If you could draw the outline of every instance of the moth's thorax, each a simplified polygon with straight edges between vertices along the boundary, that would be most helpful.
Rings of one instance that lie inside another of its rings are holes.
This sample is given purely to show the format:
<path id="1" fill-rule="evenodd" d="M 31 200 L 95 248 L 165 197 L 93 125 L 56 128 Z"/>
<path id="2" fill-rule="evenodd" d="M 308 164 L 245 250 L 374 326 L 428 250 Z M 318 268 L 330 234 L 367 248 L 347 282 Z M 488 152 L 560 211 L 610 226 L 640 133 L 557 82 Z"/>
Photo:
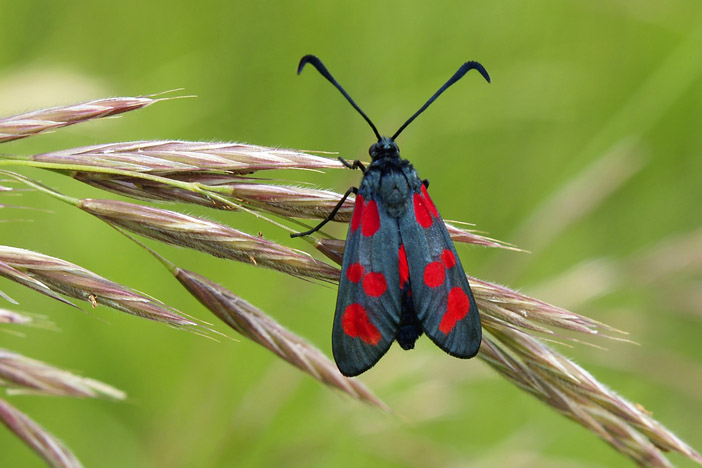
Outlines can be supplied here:
<path id="1" fill-rule="evenodd" d="M 365 199 L 376 198 L 379 202 L 379 208 L 385 211 L 390 216 L 398 218 L 406 212 L 412 199 L 412 194 L 420 191 L 422 183 L 410 162 L 400 158 L 399 154 L 394 158 L 387 158 L 375 159 L 368 167 L 360 186 L 359 191 Z"/>

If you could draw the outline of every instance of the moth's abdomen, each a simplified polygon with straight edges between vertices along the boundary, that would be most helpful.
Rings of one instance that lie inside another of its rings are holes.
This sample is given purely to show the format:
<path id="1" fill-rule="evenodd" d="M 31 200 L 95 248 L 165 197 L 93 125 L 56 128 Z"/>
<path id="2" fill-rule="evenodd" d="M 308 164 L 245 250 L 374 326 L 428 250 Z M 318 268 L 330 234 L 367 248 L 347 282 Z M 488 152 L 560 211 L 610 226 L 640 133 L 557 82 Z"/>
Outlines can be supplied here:
<path id="1" fill-rule="evenodd" d="M 409 278 L 409 270 L 404 245 L 402 243 L 399 250 L 399 272 L 401 292 L 401 312 L 399 328 L 396 336 L 396 340 L 401 347 L 405 350 L 413 349 L 416 341 L 423 333 L 415 311 L 412 299 Z"/>

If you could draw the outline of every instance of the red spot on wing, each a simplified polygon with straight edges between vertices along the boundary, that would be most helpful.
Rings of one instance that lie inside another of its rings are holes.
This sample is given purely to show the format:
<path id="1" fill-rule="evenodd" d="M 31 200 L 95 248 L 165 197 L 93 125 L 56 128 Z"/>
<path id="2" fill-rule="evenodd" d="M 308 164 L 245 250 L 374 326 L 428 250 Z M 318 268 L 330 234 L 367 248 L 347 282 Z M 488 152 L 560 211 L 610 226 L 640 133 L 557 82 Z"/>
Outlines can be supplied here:
<path id="1" fill-rule="evenodd" d="M 404 285 L 409 279 L 409 270 L 408 263 L 404 246 L 402 243 L 399 249 L 399 266 L 400 288 L 404 287 Z"/>
<path id="2" fill-rule="evenodd" d="M 467 316 L 470 310 L 470 302 L 466 293 L 460 287 L 455 287 L 450 290 L 448 294 L 447 309 L 443 316 L 439 326 L 439 329 L 442 333 L 447 334 L 453 330 L 457 322 Z"/>
<path id="3" fill-rule="evenodd" d="M 367 237 L 373 236 L 380 228 L 380 221 L 377 204 L 375 200 L 370 200 L 363 210 L 361 225 L 362 234 Z"/>
<path id="4" fill-rule="evenodd" d="M 423 276 L 424 282 L 428 287 L 435 288 L 443 284 L 446 276 L 445 269 L 444 265 L 440 262 L 431 262 L 425 267 Z"/>
<path id="5" fill-rule="evenodd" d="M 364 270 L 363 266 L 359 263 L 352 263 L 348 268 L 346 272 L 346 277 L 347 275 L 348 280 L 354 283 L 358 283 L 363 276 Z"/>
<path id="6" fill-rule="evenodd" d="M 357 194 L 356 197 L 354 209 L 351 221 L 351 230 L 356 231 L 361 223 L 361 218 L 363 213 L 364 203 L 363 197 L 359 194 Z"/>
<path id="7" fill-rule="evenodd" d="M 446 268 L 447 269 L 449 269 L 456 265 L 456 260 L 454 255 L 452 251 L 448 249 L 444 249 L 441 255 L 441 259 Z"/>
<path id="8" fill-rule="evenodd" d="M 366 275 L 363 279 L 363 288 L 366 294 L 373 297 L 378 297 L 382 295 L 387 289 L 387 285 L 385 277 L 383 273 L 375 272 L 371 272 Z"/>
<path id="9" fill-rule="evenodd" d="M 382 337 L 379 331 L 370 321 L 367 313 L 364 307 L 358 303 L 353 303 L 346 307 L 342 319 L 342 326 L 345 334 L 351 337 L 360 337 L 366 344 L 377 345 Z"/>
<path id="10" fill-rule="evenodd" d="M 423 183 L 421 189 L 421 190 L 427 207 L 433 215 L 434 217 L 439 218 L 439 214 L 433 202 L 429 196 L 425 185 Z"/>
<path id="11" fill-rule="evenodd" d="M 419 193 L 415 193 L 413 197 L 415 216 L 418 223 L 424 228 L 429 228 L 432 224 L 432 218 L 426 206 L 426 204 L 423 198 Z"/>

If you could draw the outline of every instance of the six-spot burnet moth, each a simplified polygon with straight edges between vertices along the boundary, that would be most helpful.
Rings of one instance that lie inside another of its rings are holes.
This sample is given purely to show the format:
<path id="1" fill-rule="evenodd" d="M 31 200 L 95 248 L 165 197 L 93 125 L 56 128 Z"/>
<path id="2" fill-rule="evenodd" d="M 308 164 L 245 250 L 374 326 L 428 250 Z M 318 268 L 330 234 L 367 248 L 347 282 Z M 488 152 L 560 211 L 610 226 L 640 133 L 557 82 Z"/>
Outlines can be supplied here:
<path id="1" fill-rule="evenodd" d="M 317 231 L 334 217 L 350 193 L 357 195 L 346 241 L 332 334 L 332 345 L 335 361 L 341 373 L 347 376 L 359 375 L 373 366 L 386 352 L 395 339 L 404 350 L 412 349 L 422 333 L 426 333 L 436 345 L 449 354 L 461 358 L 470 358 L 476 355 L 481 343 L 481 324 L 475 300 L 455 248 L 442 219 L 427 192 L 428 180 L 421 180 L 410 162 L 401 158 L 395 138 L 441 94 L 470 70 L 475 69 L 489 82 L 489 75 L 482 65 L 474 61 L 467 62 L 412 116 L 390 137 L 381 137 L 373 123 L 332 76 L 319 59 L 312 55 L 306 55 L 299 62 L 298 75 L 308 62 L 336 87 L 369 124 L 378 140 L 368 150 L 373 161 L 366 167 L 358 160 L 351 163 L 340 157 L 341 163 L 352 169 L 360 168 L 364 174 L 359 188 L 351 187 L 337 205 L 321 223 L 309 231 L 292 234 L 292 237 L 305 236 Z"/>

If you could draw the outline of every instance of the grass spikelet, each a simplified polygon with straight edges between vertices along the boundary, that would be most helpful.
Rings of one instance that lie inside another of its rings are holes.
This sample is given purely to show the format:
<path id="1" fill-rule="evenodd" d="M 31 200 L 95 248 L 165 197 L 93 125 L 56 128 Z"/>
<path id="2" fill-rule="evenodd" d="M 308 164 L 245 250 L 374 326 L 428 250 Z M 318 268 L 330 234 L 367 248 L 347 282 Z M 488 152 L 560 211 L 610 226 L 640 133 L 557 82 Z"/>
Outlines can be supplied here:
<path id="1" fill-rule="evenodd" d="M 30 324 L 35 321 L 32 317 L 9 310 L 0 308 L 0 323 L 9 324 L 16 324 L 25 325 Z"/>
<path id="2" fill-rule="evenodd" d="M 297 218 L 324 219 L 339 202 L 341 195 L 336 192 L 285 185 L 243 183 L 228 185 L 230 194 L 237 199 L 278 215 Z M 335 216 L 334 221 L 341 222 L 350 222 L 354 200 L 351 198 L 346 200 Z"/>
<path id="3" fill-rule="evenodd" d="M 451 237 L 454 242 L 464 243 L 488 247 L 494 247 L 523 252 L 523 250 L 505 242 L 498 240 L 489 238 L 468 230 L 457 227 L 449 222 L 445 222 L 445 225 Z"/>
<path id="4" fill-rule="evenodd" d="M 26 336 L 22 333 L 13 326 L 39 328 L 49 330 L 57 330 L 56 325 L 46 317 L 42 315 L 24 312 L 18 312 L 11 310 L 0 308 L 0 325 L 7 325 L 1 328 L 0 327 L 0 332 L 8 333 L 17 336 Z"/>
<path id="5" fill-rule="evenodd" d="M 311 169 L 340 168 L 344 166 L 336 159 L 312 155 L 294 150 L 266 147 L 241 143 L 218 143 L 166 140 L 168 141 L 133 141 L 89 146 L 35 155 L 31 157 L 32 161 L 68 167 L 72 165 L 89 166 L 97 168 L 112 169 L 161 175 L 223 173 L 234 174 L 248 174 L 260 170 L 283 169 Z"/>
<path id="6" fill-rule="evenodd" d="M 114 309 L 151 320 L 165 323 L 177 328 L 192 330 L 204 328 L 193 320 L 184 317 L 172 308 L 158 301 L 119 284 L 108 280 L 90 271 L 72 263 L 53 257 L 32 251 L 8 246 L 0 246 L 0 263 L 10 267 L 4 271 L 0 270 L 0 274 L 11 280 L 42 292 L 60 293 L 74 298 L 110 307 Z M 56 295 L 44 293 L 52 297 Z"/>
<path id="7" fill-rule="evenodd" d="M 94 119 L 107 117 L 143 108 L 161 100 L 146 96 L 140 97 L 120 97 L 100 99 L 78 104 L 62 106 L 25 113 L 0 119 L 0 143 L 21 139 L 44 132 Z"/>
<path id="8" fill-rule="evenodd" d="M 0 385 L 9 389 L 12 394 L 28 394 L 26 393 L 83 398 L 97 398 L 101 397 L 118 400 L 126 399 L 125 393 L 104 383 L 88 378 L 77 376 L 71 373 L 7 350 L 0 348 Z"/>
<path id="9" fill-rule="evenodd" d="M 50 287 L 28 274 L 15 268 L 10 264 L 0 261 L 0 275 L 26 287 L 40 293 L 59 301 L 70 306 L 78 308 L 71 302 L 62 297 L 51 289 Z"/>
<path id="10" fill-rule="evenodd" d="M 468 276 L 473 291 L 480 311 L 491 320 L 500 322 L 502 326 L 516 326 L 522 328 L 545 333 L 554 334 L 552 330 L 543 327 L 543 325 L 580 333 L 595 335 L 603 331 L 621 333 L 621 332 L 607 325 L 584 316 L 552 305 L 534 298 L 522 294 L 508 288 Z"/>
<path id="11" fill-rule="evenodd" d="M 43 458 L 48 465 L 54 468 L 82 468 L 82 464 L 66 446 L 34 421 L 11 405 L 0 397 L 0 421 L 12 432 L 20 439 L 24 441 L 33 451 Z"/>
<path id="12" fill-rule="evenodd" d="M 337 269 L 313 258 L 308 254 L 237 230 L 221 224 L 168 210 L 138 205 L 127 202 L 108 200 L 85 199 L 80 201 L 79 205 L 81 209 L 113 225 L 135 233 L 171 244 L 190 248 L 208 253 L 217 257 L 231 259 L 285 272 L 292 275 L 328 281 L 338 279 Z"/>

